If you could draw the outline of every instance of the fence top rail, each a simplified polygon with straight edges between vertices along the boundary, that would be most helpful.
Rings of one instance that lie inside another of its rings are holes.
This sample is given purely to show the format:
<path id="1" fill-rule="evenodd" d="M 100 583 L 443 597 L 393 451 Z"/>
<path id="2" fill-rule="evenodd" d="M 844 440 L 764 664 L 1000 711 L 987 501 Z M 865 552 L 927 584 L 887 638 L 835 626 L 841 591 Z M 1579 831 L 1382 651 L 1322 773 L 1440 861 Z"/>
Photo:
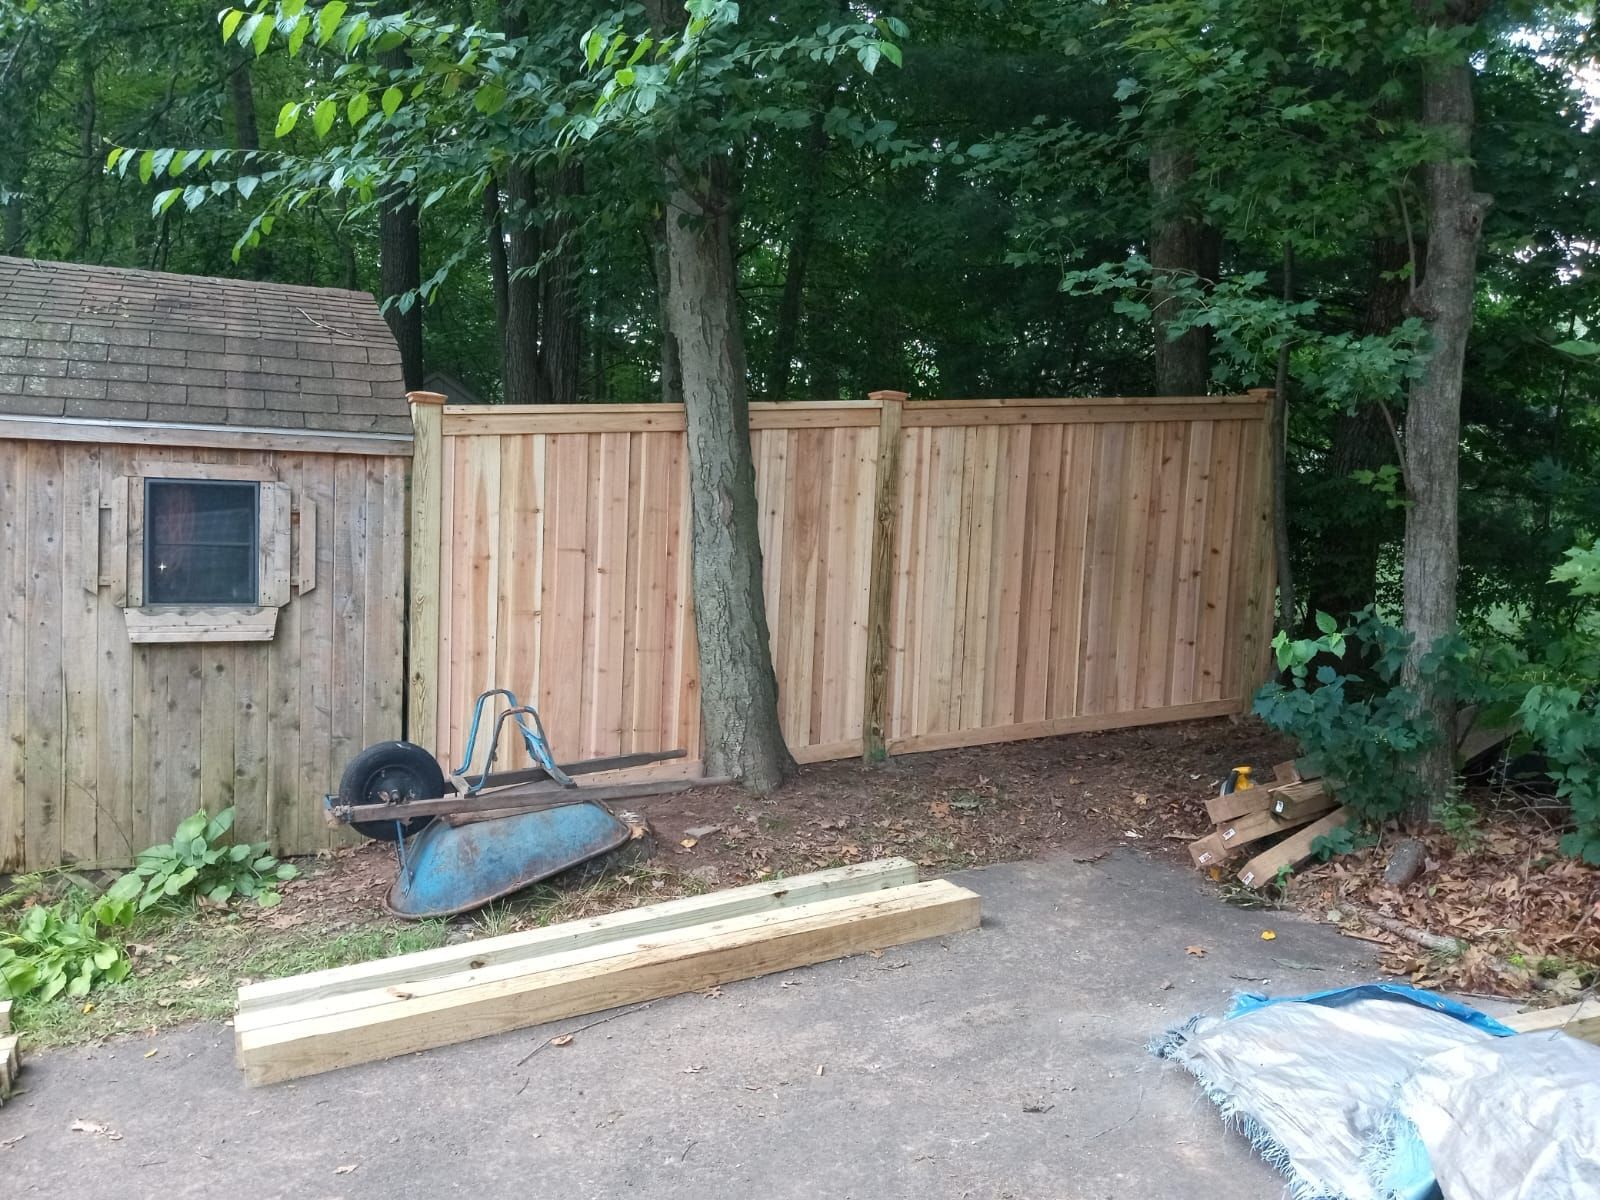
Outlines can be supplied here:
<path id="1" fill-rule="evenodd" d="M 1013 398 L 962 400 L 906 400 L 903 423 L 907 427 L 1001 424 L 1264 419 L 1269 406 L 1270 392 L 1263 389 L 1236 396 Z M 444 405 L 442 411 L 442 433 L 447 436 L 628 432 L 682 432 L 685 427 L 684 408 L 680 404 L 645 403 L 641 404 L 511 405 Z M 866 400 L 755 402 L 750 405 L 751 429 L 876 427 L 885 401 L 880 398 Z"/>

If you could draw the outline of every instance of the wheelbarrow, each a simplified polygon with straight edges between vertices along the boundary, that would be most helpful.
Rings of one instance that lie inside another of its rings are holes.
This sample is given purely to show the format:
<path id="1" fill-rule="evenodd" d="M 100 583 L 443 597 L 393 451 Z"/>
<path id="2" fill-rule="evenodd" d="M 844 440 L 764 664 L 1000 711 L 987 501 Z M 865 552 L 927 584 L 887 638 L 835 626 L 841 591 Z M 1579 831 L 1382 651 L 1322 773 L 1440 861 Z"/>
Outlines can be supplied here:
<path id="1" fill-rule="evenodd" d="M 447 778 L 434 754 L 413 742 L 384 741 L 365 748 L 345 768 L 337 794 L 325 797 L 325 816 L 331 825 L 347 826 L 366 837 L 394 842 L 399 868 L 384 905 L 394 915 L 410 920 L 468 912 L 621 847 L 633 836 L 633 828 L 608 808 L 609 803 L 728 782 L 718 778 L 581 786 L 579 777 L 682 758 L 684 750 L 625 754 L 557 764 L 538 713 L 507 689 L 493 689 L 476 697 L 461 765 Z M 494 767 L 507 723 L 511 721 L 532 765 L 498 772 Z M 468 773 L 489 703 L 499 697 L 507 702 L 493 719 L 487 756 L 482 771 Z"/>

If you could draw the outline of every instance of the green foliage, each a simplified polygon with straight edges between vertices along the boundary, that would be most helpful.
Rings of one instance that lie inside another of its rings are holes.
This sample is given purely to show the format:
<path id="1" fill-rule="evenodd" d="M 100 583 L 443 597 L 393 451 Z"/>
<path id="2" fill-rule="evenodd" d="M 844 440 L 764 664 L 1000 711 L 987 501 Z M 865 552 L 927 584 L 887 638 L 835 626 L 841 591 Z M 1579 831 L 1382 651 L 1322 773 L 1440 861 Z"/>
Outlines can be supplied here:
<path id="1" fill-rule="evenodd" d="M 131 967 L 120 941 L 102 936 L 101 928 L 117 928 L 130 924 L 133 914 L 129 902 L 106 897 L 85 904 L 77 893 L 53 905 L 36 904 L 24 909 L 12 930 L 0 934 L 0 998 L 18 998 L 34 995 L 46 1002 L 63 993 L 71 997 L 83 997 L 99 984 L 118 982 L 126 977 Z"/>
<path id="2" fill-rule="evenodd" d="M 282 900 L 275 884 L 296 877 L 298 869 L 269 855 L 266 843 L 227 843 L 222 840 L 233 826 L 234 810 L 230 807 L 212 817 L 202 810 L 181 822 L 171 842 L 153 846 L 138 854 L 135 867 L 117 880 L 108 893 L 110 897 L 136 904 L 140 912 L 164 902 L 188 902 L 197 897 L 221 906 L 236 897 L 254 898 L 261 907 L 273 907 Z"/>
<path id="3" fill-rule="evenodd" d="M 1270 682 L 1258 692 L 1253 710 L 1272 727 L 1299 739 L 1306 761 L 1330 781 L 1344 804 L 1362 821 L 1371 823 L 1397 817 L 1411 810 L 1420 798 L 1407 764 L 1439 735 L 1425 715 L 1417 713 L 1415 695 L 1399 681 L 1410 638 L 1368 609 L 1345 631 L 1326 613 L 1315 614 L 1320 637 L 1295 639 L 1280 631 L 1273 643 L 1280 671 L 1287 674 L 1288 682 Z M 1456 646 L 1439 649 L 1424 658 L 1424 671 L 1448 671 Z"/>
<path id="4" fill-rule="evenodd" d="M 1500 693 L 1516 701 L 1514 718 L 1530 746 L 1544 756 L 1545 769 L 1556 785 L 1558 795 L 1570 806 L 1574 829 L 1563 838 L 1561 850 L 1600 866 L 1600 612 L 1592 602 L 1576 613 L 1566 629 L 1545 635 L 1529 652 L 1503 647 L 1498 657 Z M 1572 595 L 1585 599 L 1600 595 L 1600 544 L 1569 549 L 1565 561 L 1552 571 L 1552 581 L 1568 584 Z"/>

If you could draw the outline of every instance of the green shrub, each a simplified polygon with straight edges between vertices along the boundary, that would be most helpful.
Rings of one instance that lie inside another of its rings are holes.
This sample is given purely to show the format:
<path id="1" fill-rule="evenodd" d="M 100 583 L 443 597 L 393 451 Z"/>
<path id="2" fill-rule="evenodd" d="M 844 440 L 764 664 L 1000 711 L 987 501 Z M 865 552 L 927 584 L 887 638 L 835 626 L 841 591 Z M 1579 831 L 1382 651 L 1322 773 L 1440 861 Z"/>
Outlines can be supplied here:
<path id="1" fill-rule="evenodd" d="M 1410 811 L 1420 798 L 1416 776 L 1408 769 L 1419 753 L 1440 735 L 1427 715 L 1416 710 L 1415 695 L 1400 683 L 1400 670 L 1409 645 L 1409 636 L 1368 609 L 1361 613 L 1353 626 L 1343 631 L 1327 613 L 1316 613 L 1319 638 L 1293 639 L 1281 631 L 1273 642 L 1279 668 L 1288 679 L 1267 684 L 1258 692 L 1253 709 L 1269 725 L 1296 738 L 1308 764 L 1327 778 L 1344 804 L 1365 824 L 1393 818 Z M 1460 648 L 1453 644 L 1435 649 L 1422 664 L 1425 672 L 1448 670 Z"/>
<path id="2" fill-rule="evenodd" d="M 22 911 L 13 930 L 0 934 L 0 998 L 19 998 L 37 993 L 40 999 L 49 1000 L 63 993 L 74 998 L 85 995 L 99 983 L 114 983 L 126 977 L 131 967 L 121 942 L 101 936 L 101 928 L 119 928 L 131 923 L 133 912 L 130 902 L 105 897 L 86 905 L 77 893 L 53 905 L 36 904 Z"/>
<path id="3" fill-rule="evenodd" d="M 298 869 L 267 854 L 267 843 L 226 843 L 222 840 L 232 827 L 235 813 L 231 807 L 212 817 L 202 810 L 181 822 L 171 842 L 153 846 L 138 854 L 135 867 L 120 877 L 107 893 L 110 897 L 135 903 L 141 912 L 163 902 L 185 902 L 200 896 L 215 904 L 225 904 L 236 896 L 254 898 L 261 907 L 274 907 L 282 899 L 275 885 L 298 875 Z"/>

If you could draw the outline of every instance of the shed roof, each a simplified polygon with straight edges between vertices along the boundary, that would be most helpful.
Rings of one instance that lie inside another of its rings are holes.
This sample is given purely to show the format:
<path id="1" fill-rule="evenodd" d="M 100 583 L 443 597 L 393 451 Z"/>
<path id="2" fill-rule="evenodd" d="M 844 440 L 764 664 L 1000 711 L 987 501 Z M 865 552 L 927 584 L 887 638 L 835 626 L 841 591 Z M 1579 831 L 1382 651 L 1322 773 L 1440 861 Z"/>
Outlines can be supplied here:
<path id="1" fill-rule="evenodd" d="M 409 433 L 411 428 L 398 349 L 371 295 L 360 292 L 0 257 L 0 414 L 377 433 Z"/>

